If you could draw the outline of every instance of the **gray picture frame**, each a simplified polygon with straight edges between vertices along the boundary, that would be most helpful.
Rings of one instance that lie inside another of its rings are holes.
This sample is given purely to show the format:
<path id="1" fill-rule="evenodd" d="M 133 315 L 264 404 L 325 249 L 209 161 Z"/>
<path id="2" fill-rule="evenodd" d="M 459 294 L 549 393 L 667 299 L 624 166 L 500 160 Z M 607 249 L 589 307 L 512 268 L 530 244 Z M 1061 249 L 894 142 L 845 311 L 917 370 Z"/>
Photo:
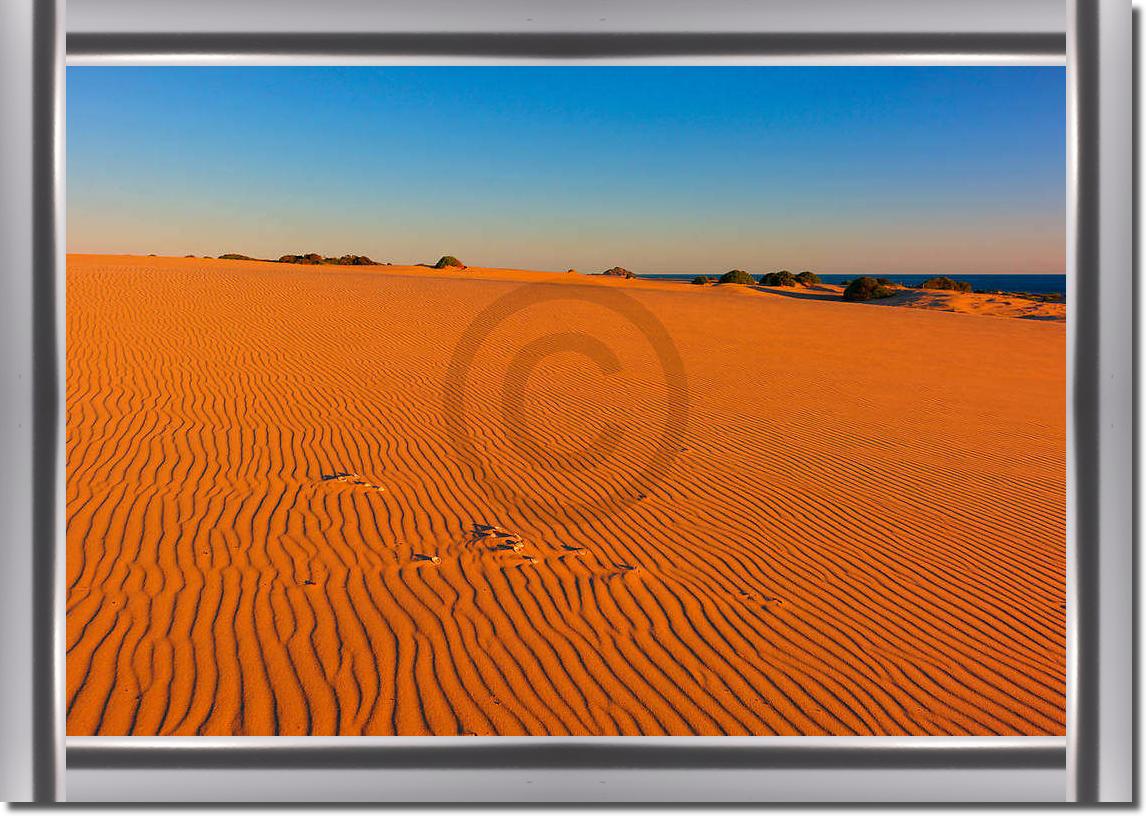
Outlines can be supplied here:
<path id="1" fill-rule="evenodd" d="M 338 0 L 321 4 L 267 0 L 189 3 L 130 0 L 70 0 L 65 18 L 63 0 L 9 0 L 0 7 L 0 182 L 0 239 L 8 262 L 0 279 L 3 319 L 0 365 L 5 384 L 0 441 L 8 465 L 0 476 L 0 691 L 0 792 L 7 801 L 661 801 L 1024 801 L 1125 802 L 1133 800 L 1133 672 L 1134 295 L 1131 226 L 1131 8 L 1126 0 L 866 0 L 769 0 L 665 5 L 629 0 L 564 3 Z M 845 63 L 1067 64 L 1068 92 L 1068 723 L 1067 738 L 70 738 L 63 736 L 63 396 L 65 64 L 258 64 L 507 61 L 555 62 L 654 61 Z"/>

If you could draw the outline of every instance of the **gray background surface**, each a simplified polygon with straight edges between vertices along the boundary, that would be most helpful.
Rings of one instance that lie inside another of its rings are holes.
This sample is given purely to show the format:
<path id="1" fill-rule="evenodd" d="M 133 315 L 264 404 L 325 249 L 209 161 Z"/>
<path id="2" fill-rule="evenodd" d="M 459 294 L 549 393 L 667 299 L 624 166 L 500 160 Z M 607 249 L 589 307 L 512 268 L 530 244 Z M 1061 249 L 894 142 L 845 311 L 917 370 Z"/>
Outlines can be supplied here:
<path id="1" fill-rule="evenodd" d="M 1065 4 L 1057 0 L 817 0 L 685 2 L 468 2 L 461 0 L 335 0 L 319 5 L 301 0 L 212 0 L 197 3 L 168 0 L 69 0 L 68 30 L 75 33 L 300 32 L 844 32 L 897 32 L 1062 33 L 1066 26 Z M 376 771 L 79 769 L 67 772 L 67 792 L 72 799 L 135 798 L 145 800 L 316 800 L 571 801 L 820 800 L 825 801 L 1062 800 L 1066 773 L 1058 770 L 945 770 L 621 771 Z M 21 111 L 30 111 L 31 0 L 10 0 L 0 5 L 0 99 L 4 111 L 0 173 L 5 203 L 0 229 L 11 271 L 0 284 L 6 316 L 0 361 L 5 383 L 0 448 L 9 456 L 0 492 L 4 512 L 0 645 L 6 658 L 0 702 L 0 738 L 5 746 L 0 784 L 7 799 L 30 796 L 28 752 L 32 731 L 30 621 L 36 618 L 28 597 L 29 555 L 31 494 L 30 394 L 19 385 L 31 372 L 30 287 L 31 252 L 29 216 L 31 131 Z M 1107 574 L 1120 587 L 1106 600 L 1108 620 L 1129 610 L 1129 515 L 1122 491 L 1111 495 L 1111 535 L 1127 534 L 1124 550 L 1105 560 Z M 1129 362 L 1112 357 L 1107 371 L 1121 389 L 1106 404 L 1121 447 L 1105 460 L 1116 469 L 1128 467 Z M 1103 673 L 1104 691 L 1128 700 L 1131 655 L 1126 631 L 1114 633 L 1103 656 L 1126 671 Z M 1128 299 L 1118 287 L 1129 287 L 1129 276 L 1111 273 L 1105 295 L 1120 317 L 1105 326 L 1106 344 L 1129 346 Z M 1117 797 L 1129 794 L 1128 753 L 1115 750 L 1104 768 L 1104 786 Z M 1129 210 L 1129 178 L 1124 168 L 1111 161 L 1105 180 L 1109 206 Z M 1129 21 L 1117 0 L 1102 0 L 1107 36 L 1129 38 Z M 1131 717 L 1108 714 L 1104 732 L 1128 743 Z M 1103 122 L 1106 133 L 1129 128 L 1129 110 L 1112 110 Z M 1117 250 L 1103 259 L 1128 274 L 1129 242 L 1121 259 Z M 1127 222 L 1112 221 L 1106 237 L 1128 237 Z M 1108 75 L 1112 94 L 1130 90 L 1117 87 L 1117 76 Z M 1129 491 L 1129 469 L 1118 473 Z M 234 61 L 214 54 L 207 61 Z"/>

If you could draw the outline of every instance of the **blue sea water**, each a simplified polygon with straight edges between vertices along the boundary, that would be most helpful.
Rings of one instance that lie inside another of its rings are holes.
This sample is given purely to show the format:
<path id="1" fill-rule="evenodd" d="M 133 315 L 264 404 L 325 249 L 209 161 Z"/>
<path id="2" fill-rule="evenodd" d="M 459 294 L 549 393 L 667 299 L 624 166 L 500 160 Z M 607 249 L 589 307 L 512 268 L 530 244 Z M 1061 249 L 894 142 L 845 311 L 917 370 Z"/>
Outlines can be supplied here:
<path id="1" fill-rule="evenodd" d="M 969 282 L 975 290 L 992 291 L 1019 292 L 1037 294 L 1059 294 L 1065 297 L 1066 291 L 1066 274 L 969 274 L 949 276 L 957 280 Z M 891 275 L 873 275 L 873 277 L 883 277 L 905 286 L 917 286 L 933 275 Z M 698 274 L 706 274 L 715 279 L 720 274 L 704 273 L 691 273 L 689 274 L 661 274 L 639 275 L 643 277 L 672 280 L 691 280 Z M 820 275 L 823 283 L 838 284 L 855 279 L 855 275 L 829 275 Z"/>

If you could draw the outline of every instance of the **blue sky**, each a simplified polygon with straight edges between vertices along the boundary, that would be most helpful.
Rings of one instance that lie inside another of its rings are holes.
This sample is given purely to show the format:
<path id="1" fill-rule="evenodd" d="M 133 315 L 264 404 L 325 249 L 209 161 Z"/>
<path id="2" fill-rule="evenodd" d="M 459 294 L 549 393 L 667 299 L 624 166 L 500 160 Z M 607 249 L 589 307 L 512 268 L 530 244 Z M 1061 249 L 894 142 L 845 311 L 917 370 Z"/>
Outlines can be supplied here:
<path id="1" fill-rule="evenodd" d="M 1060 67 L 357 67 L 353 68 L 71 67 L 67 74 L 68 251 L 216 255 L 227 251 L 273 257 L 292 252 L 357 253 L 397 263 L 433 260 L 447 252 L 475 265 L 593 271 L 618 264 L 642 273 L 807 268 L 826 273 L 1056 273 L 1065 270 L 1065 75 Z"/>

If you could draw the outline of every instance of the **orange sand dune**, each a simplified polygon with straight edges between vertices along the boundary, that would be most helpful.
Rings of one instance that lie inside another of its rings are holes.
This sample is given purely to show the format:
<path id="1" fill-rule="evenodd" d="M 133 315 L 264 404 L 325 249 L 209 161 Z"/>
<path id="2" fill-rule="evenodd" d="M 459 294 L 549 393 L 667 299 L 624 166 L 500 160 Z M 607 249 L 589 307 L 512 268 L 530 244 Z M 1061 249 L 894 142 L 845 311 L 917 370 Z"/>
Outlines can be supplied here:
<path id="1" fill-rule="evenodd" d="M 988 316 L 1064 322 L 1066 318 L 1066 303 L 1044 302 L 1009 294 L 968 293 L 940 290 L 904 289 L 898 293 L 888 298 L 870 301 L 871 305 L 894 306 Z M 829 287 L 837 290 L 842 294 L 843 287 Z"/>
<path id="2" fill-rule="evenodd" d="M 1040 301 L 1013 295 L 999 294 L 963 293 L 929 290 L 907 290 L 885 300 L 876 302 L 891 305 L 1000 317 L 1009 317 L 1033 320 L 1066 321 L 1066 304 Z"/>
<path id="3" fill-rule="evenodd" d="M 71 256 L 67 276 L 67 720 L 69 735 L 371 734 L 375 735 L 1064 734 L 1064 324 L 773 296 L 766 292 L 499 270 L 297 266 L 195 259 Z"/>

